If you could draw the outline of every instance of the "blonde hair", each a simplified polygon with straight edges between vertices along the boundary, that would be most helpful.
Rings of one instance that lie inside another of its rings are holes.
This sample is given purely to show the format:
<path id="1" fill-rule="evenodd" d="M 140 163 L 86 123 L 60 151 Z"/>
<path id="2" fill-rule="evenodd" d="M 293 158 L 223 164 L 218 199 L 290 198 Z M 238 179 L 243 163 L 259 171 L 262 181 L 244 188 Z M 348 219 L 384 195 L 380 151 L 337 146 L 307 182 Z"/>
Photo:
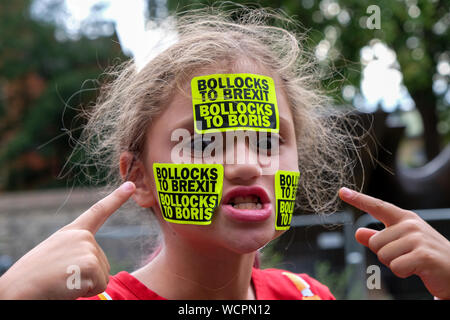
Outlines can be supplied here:
<path id="1" fill-rule="evenodd" d="M 242 7 L 237 10 L 225 10 L 219 6 L 185 12 L 176 16 L 178 41 L 146 64 L 139 72 L 131 60 L 106 72 L 108 82 L 101 88 L 97 103 L 87 113 L 88 119 L 76 148 L 84 151 L 88 156 L 83 166 L 87 168 L 93 165 L 95 169 L 105 174 L 92 182 L 114 188 L 123 181 L 119 173 L 119 157 L 122 152 L 129 151 L 138 159 L 144 158 L 147 129 L 156 115 L 166 106 L 176 88 L 182 86 L 195 70 L 224 63 L 232 64 L 244 57 L 262 66 L 280 78 L 291 107 L 295 126 L 301 175 L 298 198 L 298 209 L 302 212 L 334 212 L 338 207 L 338 188 L 352 185 L 350 179 L 354 165 L 354 140 L 344 123 L 346 119 L 341 112 L 331 107 L 331 101 L 320 88 L 320 80 L 313 57 L 301 46 L 306 36 L 295 31 L 299 26 L 283 13 L 265 9 L 251 9 Z M 269 22 L 280 23 L 282 27 L 272 26 Z"/>

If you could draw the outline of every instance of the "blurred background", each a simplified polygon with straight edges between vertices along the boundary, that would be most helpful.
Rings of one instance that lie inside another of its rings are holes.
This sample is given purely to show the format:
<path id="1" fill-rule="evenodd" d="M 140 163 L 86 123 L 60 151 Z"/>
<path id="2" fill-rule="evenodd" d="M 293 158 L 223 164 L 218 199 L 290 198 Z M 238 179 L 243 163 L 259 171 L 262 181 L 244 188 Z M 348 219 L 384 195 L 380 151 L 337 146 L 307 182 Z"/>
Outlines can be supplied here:
<path id="1" fill-rule="evenodd" d="M 131 57 L 139 67 L 176 40 L 176 25 L 169 17 L 174 11 L 202 7 L 212 1 L 144 0 L 0 0 L 0 274 L 24 254 L 59 228 L 68 223 L 102 197 L 102 192 L 76 164 L 84 154 L 71 154 L 85 119 L 80 111 L 93 105 L 102 81 L 102 71 Z M 450 2 L 446 0 L 270 0 L 258 2 L 261 6 L 281 9 L 298 21 L 309 37 L 305 44 L 314 54 L 323 77 L 323 84 L 338 106 L 352 108 L 362 127 L 371 132 L 373 139 L 368 139 L 362 167 L 354 173 L 364 192 L 417 212 L 441 233 L 450 239 L 450 31 Z M 309 273 L 328 285 L 338 299 L 432 299 L 417 277 L 399 280 L 369 252 L 354 242 L 353 233 L 358 226 L 382 227 L 364 213 L 345 208 L 342 212 L 326 217 L 296 215 L 291 230 L 263 252 L 263 265 Z M 113 274 L 121 270 L 132 271 L 145 259 L 158 233 L 147 213 L 125 206 L 97 233 L 97 239 L 109 258 Z M 383 272 L 381 289 L 367 289 L 367 265 L 378 264 Z"/>

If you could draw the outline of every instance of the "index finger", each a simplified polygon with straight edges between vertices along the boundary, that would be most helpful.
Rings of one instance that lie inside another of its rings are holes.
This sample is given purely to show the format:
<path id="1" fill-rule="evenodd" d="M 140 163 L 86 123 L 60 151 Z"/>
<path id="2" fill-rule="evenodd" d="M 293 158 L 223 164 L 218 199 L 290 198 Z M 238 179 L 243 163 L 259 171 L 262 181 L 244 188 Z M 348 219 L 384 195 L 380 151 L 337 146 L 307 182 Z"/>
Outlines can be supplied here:
<path id="1" fill-rule="evenodd" d="M 135 191 L 135 184 L 129 181 L 124 183 L 110 194 L 99 201 L 82 214 L 70 224 L 70 228 L 82 229 L 87 230 L 95 234 L 111 215 L 125 203 Z"/>
<path id="2" fill-rule="evenodd" d="M 401 221 L 412 217 L 412 212 L 407 210 L 402 209 L 390 203 L 384 201 L 358 192 L 347 188 L 341 188 L 339 191 L 339 195 L 342 200 L 359 209 L 368 213 L 376 219 L 384 223 L 385 227 L 399 223 Z"/>

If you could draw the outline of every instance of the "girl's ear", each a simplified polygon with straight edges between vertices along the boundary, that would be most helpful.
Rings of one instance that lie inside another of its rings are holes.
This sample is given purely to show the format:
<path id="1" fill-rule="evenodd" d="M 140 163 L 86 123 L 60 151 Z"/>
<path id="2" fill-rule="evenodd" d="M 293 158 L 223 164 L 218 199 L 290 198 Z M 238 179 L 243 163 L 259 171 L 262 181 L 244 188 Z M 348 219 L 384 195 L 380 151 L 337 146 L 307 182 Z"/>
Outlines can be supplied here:
<path id="1" fill-rule="evenodd" d="M 140 207 L 147 208 L 154 206 L 156 204 L 156 200 L 152 191 L 152 187 L 150 183 L 150 177 L 146 171 L 146 169 L 142 162 L 138 159 L 130 152 L 126 151 L 121 154 L 119 162 L 120 172 L 121 175 L 124 180 L 131 181 L 135 184 L 136 190 L 132 197 Z"/>

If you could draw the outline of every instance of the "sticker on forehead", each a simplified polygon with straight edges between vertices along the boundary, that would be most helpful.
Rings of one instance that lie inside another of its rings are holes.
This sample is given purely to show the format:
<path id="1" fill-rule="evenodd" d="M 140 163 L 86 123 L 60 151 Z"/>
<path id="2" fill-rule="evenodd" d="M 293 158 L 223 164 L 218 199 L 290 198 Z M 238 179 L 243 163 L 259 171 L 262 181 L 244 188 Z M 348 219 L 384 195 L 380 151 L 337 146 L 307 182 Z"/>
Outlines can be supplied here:
<path id="1" fill-rule="evenodd" d="M 252 74 L 243 74 L 216 74 L 204 76 L 194 77 L 191 82 L 194 122 L 195 131 L 200 134 L 218 132 L 237 130 L 249 130 L 279 133 L 279 118 L 275 88 L 273 79 L 267 76 Z"/>
<path id="2" fill-rule="evenodd" d="M 297 191 L 300 174 L 299 172 L 278 170 L 275 175 L 275 189 L 276 209 L 276 213 L 275 230 L 286 230 L 290 228 L 292 217 L 294 211 L 296 195 Z"/>
<path id="3" fill-rule="evenodd" d="M 223 166 L 219 164 L 177 164 L 153 163 L 153 169 L 161 212 L 165 220 L 174 223 L 200 225 L 206 225 L 210 224 L 215 209 L 219 204 L 222 196 L 223 176 Z"/>

